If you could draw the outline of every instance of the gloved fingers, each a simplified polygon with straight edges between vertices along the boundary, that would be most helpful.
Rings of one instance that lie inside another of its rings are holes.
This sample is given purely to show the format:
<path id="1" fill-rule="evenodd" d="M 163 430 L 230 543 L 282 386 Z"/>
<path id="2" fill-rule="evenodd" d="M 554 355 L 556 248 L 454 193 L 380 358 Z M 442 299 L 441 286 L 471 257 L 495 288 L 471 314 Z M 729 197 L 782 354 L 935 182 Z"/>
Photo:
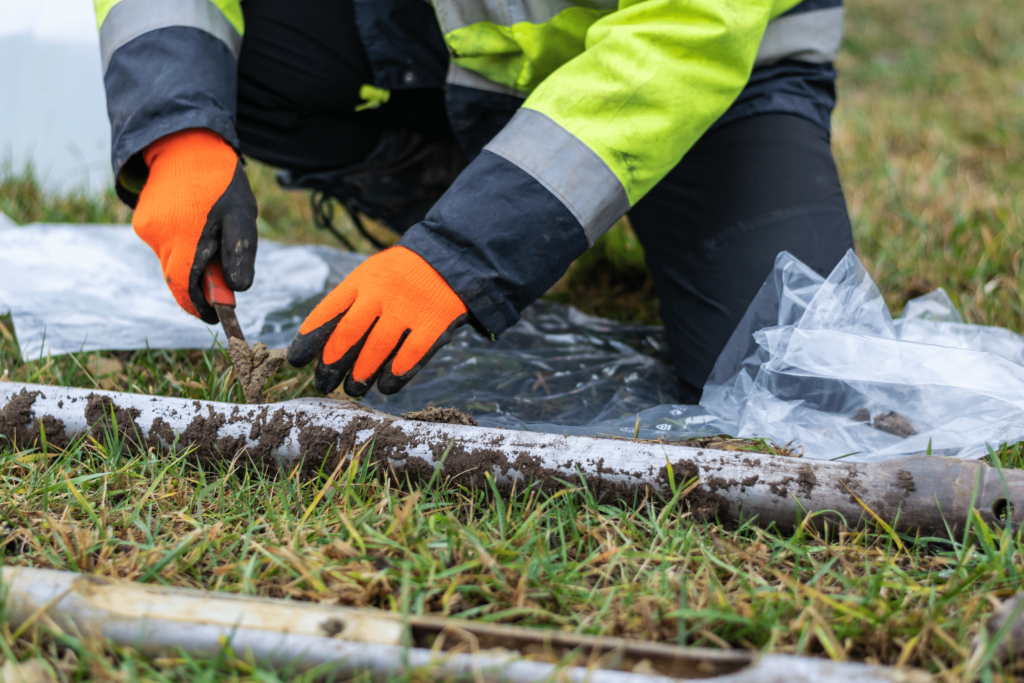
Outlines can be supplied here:
<path id="1" fill-rule="evenodd" d="M 387 324 L 391 321 L 384 318 L 375 326 L 353 367 L 352 374 L 354 381 L 360 384 L 372 384 L 371 379 L 376 376 L 384 365 L 393 357 L 403 343 L 410 336 L 410 330 L 404 325 Z"/>
<path id="2" fill-rule="evenodd" d="M 216 243 L 213 238 L 208 238 L 204 235 L 200 240 L 189 274 L 189 283 L 187 291 L 189 300 L 196 311 L 197 316 L 206 323 L 214 325 L 219 323 L 219 317 L 212 305 L 207 302 L 202 286 L 202 273 L 216 252 Z M 187 312 L 189 309 L 179 299 L 179 303 Z"/>
<path id="3" fill-rule="evenodd" d="M 339 322 L 356 301 L 356 288 L 343 281 L 322 300 L 306 318 L 301 325 L 298 333 L 288 349 L 288 362 L 295 367 L 301 367 L 320 357 L 327 343 Z"/>
<path id="4" fill-rule="evenodd" d="M 337 316 L 306 334 L 298 333 L 288 348 L 287 361 L 294 367 L 302 367 L 319 358 L 326 343 L 344 313 L 339 313 Z"/>
<path id="5" fill-rule="evenodd" d="M 254 279 L 254 269 L 258 238 L 256 221 L 258 210 L 256 201 L 240 161 L 236 165 L 233 178 L 227 189 L 211 209 L 210 216 L 212 220 L 220 225 L 220 258 L 223 268 L 226 283 L 233 291 L 244 291 L 250 288 Z"/>
<path id="6" fill-rule="evenodd" d="M 206 301 L 200 288 L 202 268 L 197 269 L 195 262 L 204 250 L 211 253 L 216 250 L 216 242 L 206 239 L 206 249 L 196 249 L 187 244 L 184 249 L 176 242 L 165 238 L 167 225 L 165 211 L 153 209 L 147 193 L 148 187 L 143 189 L 143 194 L 132 220 L 133 230 L 152 249 L 160 261 L 165 282 L 179 306 L 188 313 L 196 316 L 209 324 L 215 324 L 219 321 L 215 311 Z M 200 266 L 205 267 L 206 260 Z"/>
<path id="7" fill-rule="evenodd" d="M 410 334 L 410 330 L 402 325 L 395 325 L 393 320 L 380 319 L 376 324 L 361 349 L 345 382 L 345 392 L 351 396 L 361 396 L 366 394 L 399 350 Z"/>
<path id="8" fill-rule="evenodd" d="M 356 344 L 365 339 L 368 331 L 377 323 L 379 316 L 379 307 L 365 298 L 357 298 L 338 323 L 324 346 L 321 361 L 327 364 L 333 364 L 348 353 Z"/>
<path id="9" fill-rule="evenodd" d="M 376 382 L 379 391 L 386 395 L 397 393 L 422 369 L 440 349 L 452 340 L 455 330 L 467 322 L 469 314 L 462 314 L 438 335 L 434 331 L 422 330 L 414 330 L 404 339 L 391 361 L 385 364 Z"/>
<path id="10" fill-rule="evenodd" d="M 313 357 L 319 355 L 320 361 L 314 374 L 314 384 L 320 393 L 331 393 L 350 372 L 373 329 L 377 322 L 376 307 L 364 300 L 356 299 L 346 311 L 320 327 L 303 334 L 301 327 L 300 333 L 289 349 L 289 360 L 294 354 L 297 360 L 308 362 L 310 352 L 315 350 Z M 355 298 L 355 289 L 342 283 L 339 287 L 351 291 L 351 296 Z M 314 309 L 307 322 L 316 314 Z M 347 298 L 338 298 L 343 304 Z M 320 305 L 327 303 L 327 298 Z"/>
<path id="11" fill-rule="evenodd" d="M 325 362 L 322 357 L 314 373 L 314 385 L 322 394 L 327 394 L 335 390 L 351 373 L 351 369 L 365 344 L 367 338 L 372 333 L 373 323 L 362 336 L 336 360 L 331 363 Z M 350 392 L 351 396 L 362 396 L 365 392 L 361 394 Z"/>

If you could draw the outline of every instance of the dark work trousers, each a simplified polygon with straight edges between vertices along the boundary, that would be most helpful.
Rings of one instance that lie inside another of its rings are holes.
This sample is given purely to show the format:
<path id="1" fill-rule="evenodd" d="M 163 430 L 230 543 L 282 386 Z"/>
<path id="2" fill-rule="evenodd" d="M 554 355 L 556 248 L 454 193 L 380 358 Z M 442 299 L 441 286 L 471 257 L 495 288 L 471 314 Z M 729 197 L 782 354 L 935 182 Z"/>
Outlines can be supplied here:
<path id="1" fill-rule="evenodd" d="M 630 220 L 645 249 L 646 260 L 654 281 L 683 400 L 695 404 L 718 356 L 748 306 L 772 270 L 778 252 L 788 251 L 825 277 L 853 244 L 850 220 L 830 146 L 829 136 L 820 126 L 795 116 L 783 114 L 749 117 L 709 131 L 687 154 L 681 163 L 630 211 Z"/>
<path id="2" fill-rule="evenodd" d="M 819 125 L 791 114 L 761 114 L 712 128 L 681 161 L 629 214 L 652 271 L 683 401 L 695 403 L 723 346 L 769 273 L 779 251 L 787 250 L 825 276 L 853 245 L 850 223 L 827 132 Z M 385 131 L 404 127 L 434 138 L 451 137 L 441 89 L 393 91 L 390 101 L 378 109 L 356 112 L 360 86 L 374 81 L 354 24 L 351 1 L 245 0 L 246 33 L 239 62 L 238 131 L 244 153 L 267 163 L 296 172 L 338 169 L 362 162 L 374 149 Z"/>

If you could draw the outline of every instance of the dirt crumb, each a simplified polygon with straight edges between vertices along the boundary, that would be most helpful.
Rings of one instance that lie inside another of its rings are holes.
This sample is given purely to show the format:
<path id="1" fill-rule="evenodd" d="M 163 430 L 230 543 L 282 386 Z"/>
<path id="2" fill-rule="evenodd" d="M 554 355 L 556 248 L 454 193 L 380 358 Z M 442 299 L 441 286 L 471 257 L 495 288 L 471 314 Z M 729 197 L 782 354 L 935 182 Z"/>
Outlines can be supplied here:
<path id="1" fill-rule="evenodd" d="M 897 470 L 897 488 L 906 493 L 916 490 L 914 479 L 912 473 L 906 470 Z"/>
<path id="2" fill-rule="evenodd" d="M 264 404 L 263 388 L 268 378 L 276 372 L 286 359 L 286 350 L 282 349 L 269 350 L 264 342 L 258 342 L 251 347 L 246 342 L 233 337 L 229 339 L 228 352 L 242 387 L 247 404 Z"/>
<path id="3" fill-rule="evenodd" d="M 906 438 L 914 435 L 917 433 L 906 418 L 891 410 L 891 412 L 874 416 L 872 423 L 873 428 L 889 433 L 902 438 Z"/>
<path id="4" fill-rule="evenodd" d="M 797 485 L 800 487 L 804 495 L 810 495 L 817 484 L 817 479 L 816 475 L 810 466 L 803 466 L 800 470 L 796 480 Z"/>
<path id="5" fill-rule="evenodd" d="M 400 414 L 403 419 L 427 422 L 473 426 L 478 426 L 478 423 L 469 415 L 456 408 L 431 407 L 418 411 L 404 413 Z"/>
<path id="6" fill-rule="evenodd" d="M 870 422 L 871 418 L 870 411 L 866 408 L 861 408 L 850 418 L 857 422 Z"/>

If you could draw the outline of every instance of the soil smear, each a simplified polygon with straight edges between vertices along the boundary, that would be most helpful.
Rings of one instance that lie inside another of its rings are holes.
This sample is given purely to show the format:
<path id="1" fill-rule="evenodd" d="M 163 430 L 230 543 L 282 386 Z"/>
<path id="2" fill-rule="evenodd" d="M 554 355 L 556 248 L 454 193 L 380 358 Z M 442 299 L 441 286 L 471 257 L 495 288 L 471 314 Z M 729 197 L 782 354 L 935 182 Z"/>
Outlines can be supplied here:
<path id="1" fill-rule="evenodd" d="M 262 404 L 266 402 L 262 392 L 268 378 L 273 375 L 284 362 L 287 354 L 286 350 L 280 349 L 269 350 L 264 342 L 258 342 L 250 347 L 246 342 L 234 337 L 230 337 L 228 347 L 228 353 L 248 404 Z"/>
<path id="2" fill-rule="evenodd" d="M 909 471 L 900 469 L 902 470 L 897 470 L 897 487 L 905 493 L 911 492 L 916 490 L 916 487 L 912 473 Z"/>
<path id="3" fill-rule="evenodd" d="M 65 432 L 65 425 L 63 421 L 48 414 L 35 422 L 32 418 L 32 407 L 40 392 L 30 392 L 24 389 L 19 393 L 14 395 L 0 411 L 0 437 L 5 439 L 18 449 L 28 448 L 43 444 L 44 439 L 46 445 L 62 449 L 69 445 L 70 439 Z"/>
<path id="4" fill-rule="evenodd" d="M 453 424 L 471 426 L 478 426 L 478 423 L 468 414 L 456 408 L 429 407 L 422 410 L 410 412 L 402 413 L 400 418 L 411 420 L 447 424 Z"/>

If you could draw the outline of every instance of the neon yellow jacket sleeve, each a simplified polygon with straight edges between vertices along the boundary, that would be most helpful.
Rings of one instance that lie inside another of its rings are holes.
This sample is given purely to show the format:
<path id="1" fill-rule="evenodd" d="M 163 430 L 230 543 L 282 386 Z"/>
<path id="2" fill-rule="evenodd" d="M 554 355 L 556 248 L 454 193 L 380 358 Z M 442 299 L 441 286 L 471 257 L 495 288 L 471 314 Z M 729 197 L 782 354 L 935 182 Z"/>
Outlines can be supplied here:
<path id="1" fill-rule="evenodd" d="M 618 10 L 598 18 L 586 32 L 584 52 L 557 68 L 532 91 L 523 108 L 486 148 L 522 168 L 560 198 L 582 223 L 590 244 L 660 181 L 734 101 L 748 81 L 768 21 L 796 2 L 699 0 L 623 0 Z"/>

